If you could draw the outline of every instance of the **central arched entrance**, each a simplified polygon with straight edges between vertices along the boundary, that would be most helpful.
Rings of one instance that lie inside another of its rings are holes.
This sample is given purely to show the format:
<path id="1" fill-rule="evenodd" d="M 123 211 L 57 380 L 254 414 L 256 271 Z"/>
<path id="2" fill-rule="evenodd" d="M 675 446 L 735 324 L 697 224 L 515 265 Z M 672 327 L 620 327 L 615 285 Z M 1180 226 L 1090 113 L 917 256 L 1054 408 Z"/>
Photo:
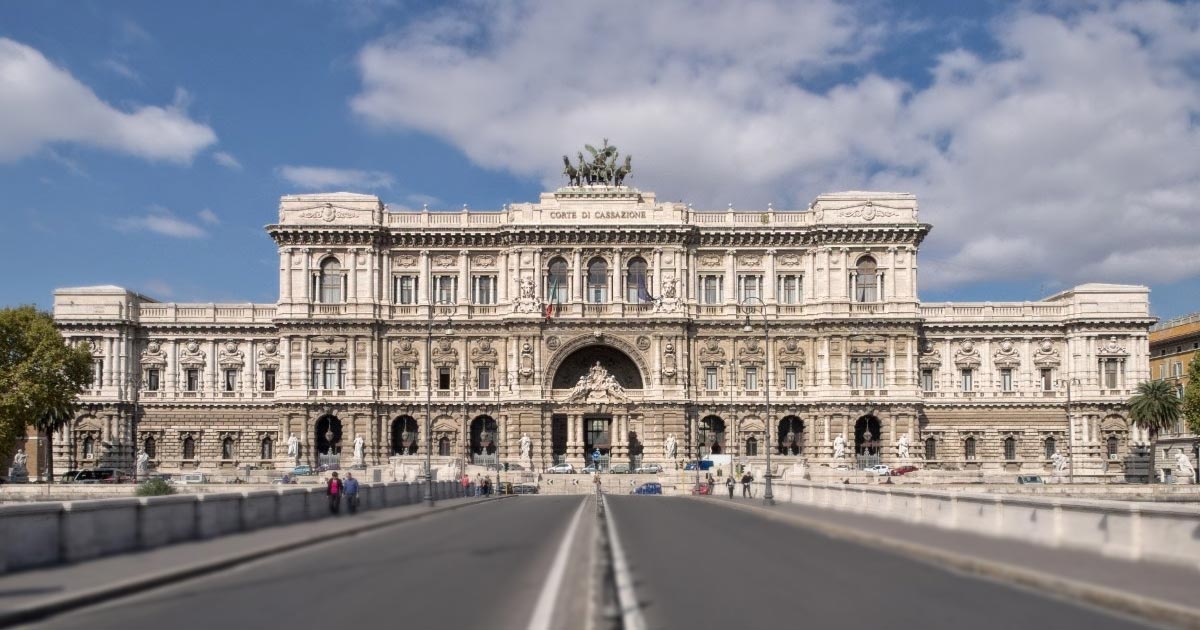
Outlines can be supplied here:
<path id="1" fill-rule="evenodd" d="M 598 363 L 625 390 L 643 390 L 643 381 L 641 372 L 636 363 L 624 352 L 617 348 L 602 344 L 586 345 L 574 351 L 563 358 L 554 373 L 552 384 L 553 389 L 570 389 L 576 387 L 581 378 L 586 378 L 593 367 Z"/>
<path id="2" fill-rule="evenodd" d="M 342 431 L 342 423 L 337 417 L 331 414 L 326 414 L 318 419 L 315 425 L 315 441 L 319 465 L 334 465 L 338 464 L 341 449 Z"/>
<path id="3" fill-rule="evenodd" d="M 498 426 L 496 421 L 490 417 L 485 415 L 476 417 L 470 424 L 470 451 L 473 465 L 493 465 L 498 463 L 497 445 L 498 441 Z"/>
<path id="4" fill-rule="evenodd" d="M 855 424 L 855 450 L 857 467 L 863 469 L 880 463 L 881 421 L 873 415 L 866 415 L 859 418 Z"/>
<path id="5" fill-rule="evenodd" d="M 779 440 L 777 448 L 778 454 L 797 456 L 803 454 L 805 424 L 799 417 L 793 415 L 784 417 L 779 423 L 777 435 Z"/>
<path id="6" fill-rule="evenodd" d="M 392 455 L 417 455 L 419 447 L 419 431 L 417 421 L 410 416 L 400 416 L 393 420 L 391 428 Z"/>
<path id="7" fill-rule="evenodd" d="M 724 452 L 725 434 L 725 423 L 723 419 L 713 414 L 702 419 L 699 426 L 698 435 L 699 454 L 701 458 L 711 454 L 720 454 Z"/>

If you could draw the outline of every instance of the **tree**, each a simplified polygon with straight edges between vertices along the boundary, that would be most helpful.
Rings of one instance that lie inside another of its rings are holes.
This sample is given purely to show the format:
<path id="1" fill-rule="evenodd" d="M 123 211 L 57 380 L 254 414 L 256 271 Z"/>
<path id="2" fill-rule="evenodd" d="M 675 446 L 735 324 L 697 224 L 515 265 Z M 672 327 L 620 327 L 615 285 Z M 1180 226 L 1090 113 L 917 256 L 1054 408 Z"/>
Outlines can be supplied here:
<path id="1" fill-rule="evenodd" d="M 1149 432 L 1151 440 L 1149 470 L 1146 483 L 1152 483 L 1156 470 L 1157 437 L 1159 433 L 1174 426 L 1180 415 L 1180 400 L 1169 382 L 1163 380 L 1141 382 L 1137 387 L 1136 393 L 1129 401 L 1131 423 Z"/>
<path id="2" fill-rule="evenodd" d="M 1187 377 L 1182 404 L 1182 412 L 1189 431 L 1200 436 L 1200 351 L 1193 356 L 1188 366 Z"/>
<path id="3" fill-rule="evenodd" d="M 54 324 L 52 316 L 31 306 L 0 309 L 0 451 L 7 452 L 12 449 L 17 439 L 25 435 L 27 425 L 32 425 L 40 432 L 45 432 L 48 440 L 48 476 L 53 479 L 52 437 L 74 414 L 79 396 L 92 382 L 92 357 L 87 347 L 69 347 Z"/>

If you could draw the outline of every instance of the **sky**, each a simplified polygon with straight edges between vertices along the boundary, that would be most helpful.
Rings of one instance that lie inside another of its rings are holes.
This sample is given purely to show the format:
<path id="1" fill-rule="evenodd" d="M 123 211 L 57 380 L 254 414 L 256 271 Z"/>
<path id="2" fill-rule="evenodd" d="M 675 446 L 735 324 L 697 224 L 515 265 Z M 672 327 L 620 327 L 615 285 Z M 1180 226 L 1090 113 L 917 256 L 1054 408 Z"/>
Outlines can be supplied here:
<path id="1" fill-rule="evenodd" d="M 805 208 L 818 193 L 845 190 L 885 190 L 916 193 L 922 220 L 934 226 L 920 253 L 920 298 L 926 302 L 1034 300 L 1084 282 L 1148 284 L 1154 313 L 1164 319 L 1200 309 L 1200 1 L 909 2 L 812 0 L 780 2 L 665 1 L 421 3 L 396 0 L 208 1 L 204 2 L 11 0 L 0 4 L 0 245 L 9 272 L 0 287 L 0 305 L 32 303 L 49 308 L 54 287 L 116 283 L 165 301 L 274 302 L 277 296 L 277 250 L 262 228 L 276 219 L 279 195 L 340 189 L 379 195 L 391 208 L 493 209 L 530 200 L 563 184 L 560 158 L 607 138 L 634 161 L 627 184 L 705 209 Z"/>

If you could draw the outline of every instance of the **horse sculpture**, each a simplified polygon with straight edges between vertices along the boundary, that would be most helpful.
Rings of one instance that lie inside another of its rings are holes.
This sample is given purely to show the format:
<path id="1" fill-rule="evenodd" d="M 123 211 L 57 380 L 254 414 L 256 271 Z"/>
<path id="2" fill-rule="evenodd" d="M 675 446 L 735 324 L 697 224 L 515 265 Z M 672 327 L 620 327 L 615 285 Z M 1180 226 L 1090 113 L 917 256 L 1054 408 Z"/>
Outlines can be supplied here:
<path id="1" fill-rule="evenodd" d="M 631 163 L 631 156 L 626 155 L 625 160 L 623 165 L 612 169 L 613 174 L 612 179 L 614 186 L 622 186 L 625 178 L 632 170 Z"/>
<path id="2" fill-rule="evenodd" d="M 563 173 L 568 179 L 568 186 L 577 186 L 581 185 L 579 170 L 572 166 L 567 155 L 563 155 L 564 167 Z"/>

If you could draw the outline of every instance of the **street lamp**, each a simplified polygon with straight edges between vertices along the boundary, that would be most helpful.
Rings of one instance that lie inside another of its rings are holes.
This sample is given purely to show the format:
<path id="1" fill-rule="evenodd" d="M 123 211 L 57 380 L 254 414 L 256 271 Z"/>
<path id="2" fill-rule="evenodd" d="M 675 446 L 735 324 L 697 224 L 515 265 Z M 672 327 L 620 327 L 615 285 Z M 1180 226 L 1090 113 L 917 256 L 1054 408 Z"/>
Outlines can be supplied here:
<path id="1" fill-rule="evenodd" d="M 433 481 L 432 475 L 431 456 L 433 442 L 432 435 L 431 415 L 432 381 L 431 361 L 432 357 L 432 336 L 435 323 L 431 306 L 430 316 L 427 326 L 427 338 L 425 358 L 425 377 L 427 389 L 425 416 L 425 435 L 426 439 L 425 468 L 425 475 L 426 479 L 424 500 L 430 508 L 435 505 L 432 485 Z M 447 317 L 444 333 L 448 336 L 453 335 L 452 317 Z M 435 306 L 447 303 L 439 301 Z"/>
<path id="2" fill-rule="evenodd" d="M 135 484 L 139 483 L 137 465 L 138 437 L 137 429 L 138 423 L 139 395 L 142 384 L 141 375 L 131 374 L 129 377 L 129 384 L 131 391 L 132 406 L 130 426 L 131 424 L 131 457 L 133 464 L 133 481 Z"/>
<path id="3" fill-rule="evenodd" d="M 1074 484 L 1074 459 L 1076 454 L 1074 440 L 1074 424 L 1071 415 L 1072 393 L 1072 386 L 1082 384 L 1079 378 L 1067 378 L 1065 379 L 1058 379 L 1054 385 L 1059 386 L 1065 384 L 1067 397 L 1065 408 L 1065 413 L 1068 425 L 1068 441 L 1069 457 L 1068 461 L 1069 475 L 1069 483 Z"/>
<path id="4" fill-rule="evenodd" d="M 766 411 L 766 416 L 764 424 L 765 436 L 766 466 L 764 504 L 769 506 L 774 504 L 772 481 L 771 454 L 772 446 L 771 436 L 770 381 L 769 322 L 766 312 L 766 306 L 762 299 L 756 296 L 747 296 L 738 304 L 745 314 L 745 321 L 742 332 L 753 332 L 753 327 L 750 321 L 750 307 L 747 302 L 757 302 L 761 312 L 764 329 L 764 384 Z"/>

